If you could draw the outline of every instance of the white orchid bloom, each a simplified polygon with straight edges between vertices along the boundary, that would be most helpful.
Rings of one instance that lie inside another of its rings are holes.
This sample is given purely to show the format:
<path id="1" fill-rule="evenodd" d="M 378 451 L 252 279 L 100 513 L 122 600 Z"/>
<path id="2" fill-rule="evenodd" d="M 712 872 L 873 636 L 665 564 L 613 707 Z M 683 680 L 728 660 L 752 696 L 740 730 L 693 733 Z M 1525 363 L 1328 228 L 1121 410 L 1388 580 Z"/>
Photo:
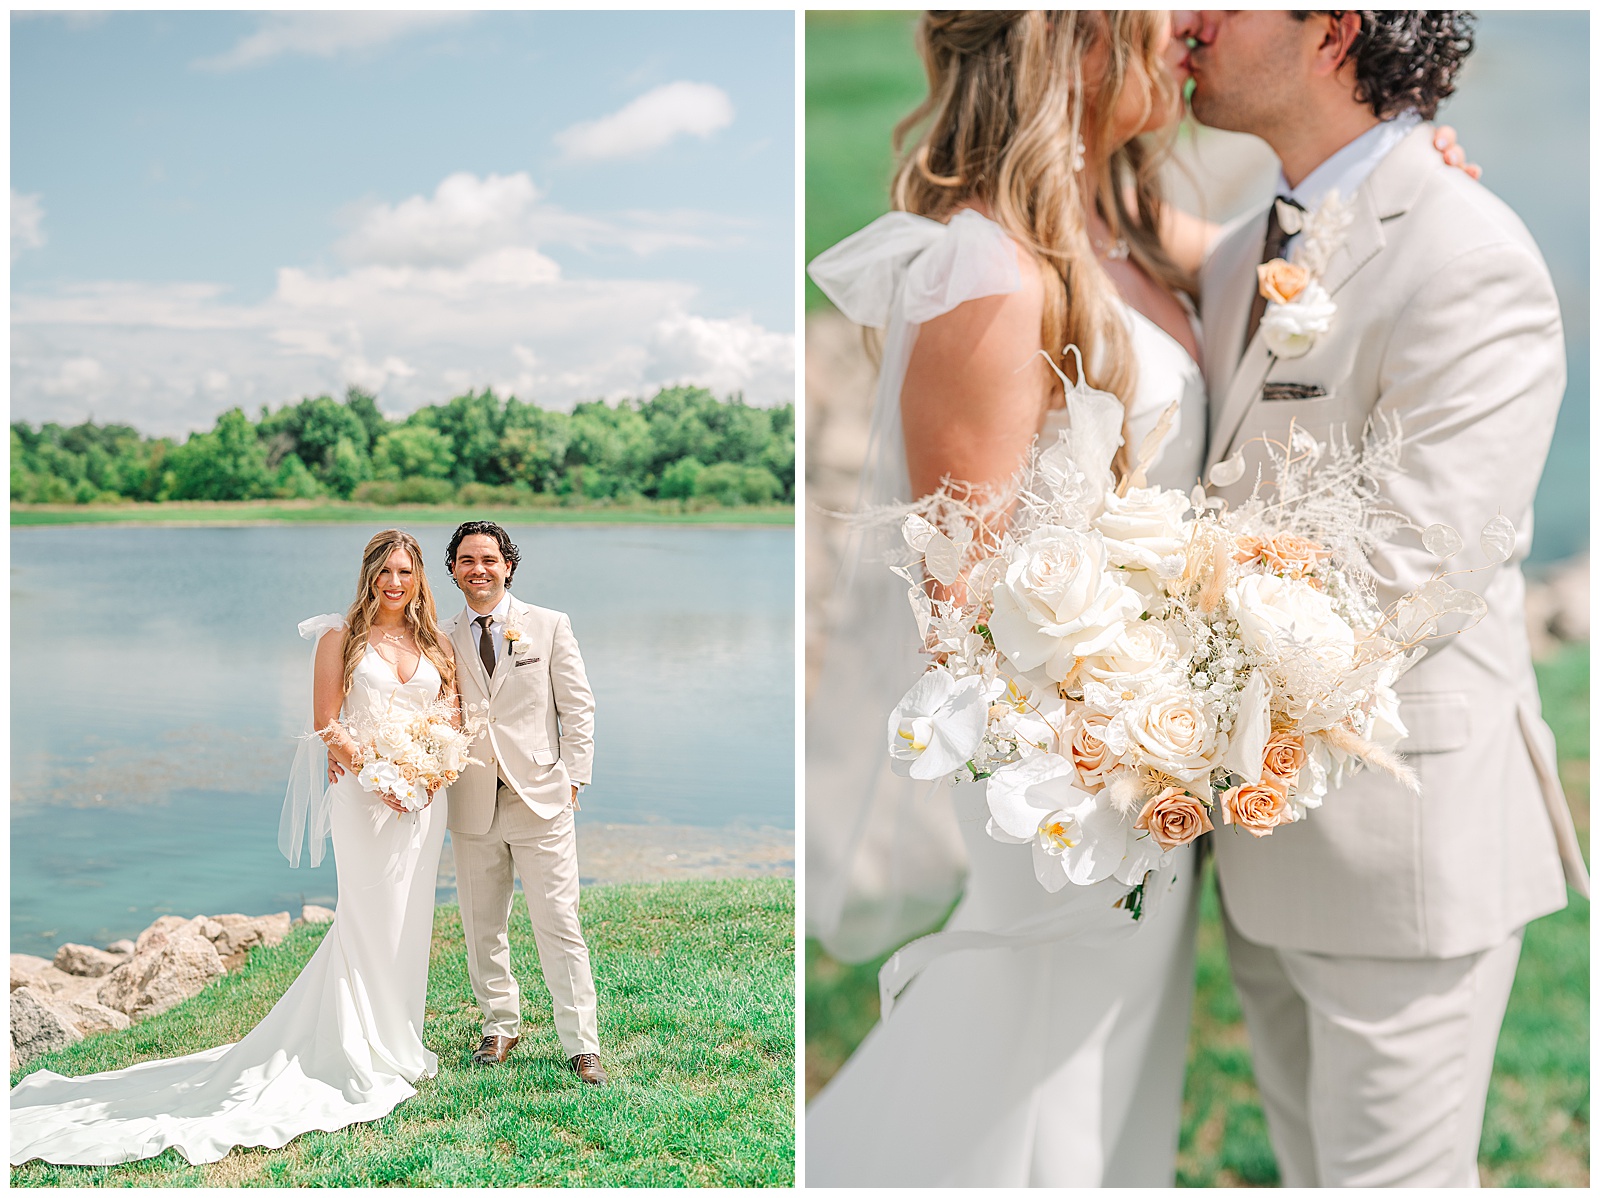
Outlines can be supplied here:
<path id="1" fill-rule="evenodd" d="M 1148 834 L 1133 827 L 1132 821 L 1116 810 L 1104 793 L 1096 795 L 1081 789 L 1073 762 L 1057 754 L 1040 754 L 1003 767 L 988 780 L 987 795 L 991 818 L 988 834 L 1004 843 L 1032 843 L 1035 877 L 1051 893 L 1068 883 L 1090 885 L 1112 876 L 1131 885 L 1139 883 L 1150 870 L 1161 867 L 1165 853 Z"/>
<path id="2" fill-rule="evenodd" d="M 981 743 L 988 718 L 988 693 L 992 686 L 977 674 L 957 679 L 947 669 L 935 668 L 922 675 L 890 714 L 887 730 L 892 769 L 899 774 L 923 780 L 933 780 L 952 774 L 970 760 Z"/>

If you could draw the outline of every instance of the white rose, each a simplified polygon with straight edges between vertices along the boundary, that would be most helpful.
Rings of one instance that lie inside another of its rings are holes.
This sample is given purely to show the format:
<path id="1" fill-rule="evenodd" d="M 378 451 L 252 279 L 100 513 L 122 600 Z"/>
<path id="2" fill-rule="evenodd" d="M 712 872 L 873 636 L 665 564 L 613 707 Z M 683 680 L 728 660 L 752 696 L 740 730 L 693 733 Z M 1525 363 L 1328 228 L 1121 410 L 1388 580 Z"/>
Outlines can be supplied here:
<path id="1" fill-rule="evenodd" d="M 1298 358 L 1309 351 L 1317 335 L 1328 331 L 1338 307 L 1319 283 L 1314 282 L 1307 285 L 1294 302 L 1286 304 L 1268 303 L 1260 327 L 1264 343 L 1273 354 L 1282 359 Z"/>
<path id="2" fill-rule="evenodd" d="M 1063 753 L 1075 766 L 1082 784 L 1086 789 L 1097 790 L 1102 788 L 1110 774 L 1121 767 L 1121 762 L 1106 743 L 1109 719 L 1105 714 L 1080 705 L 1067 717 L 1062 734 Z"/>
<path id="3" fill-rule="evenodd" d="M 1124 624 L 1141 614 L 1140 597 L 1108 571 L 1104 540 L 1098 535 L 1048 525 L 1033 532 L 1025 542 L 1011 550 L 1003 578 L 995 583 L 989 629 L 996 645 L 1019 671 L 1028 671 L 1043 666 L 1047 676 L 1058 681 L 1067 677 L 1078 658 L 1095 654 L 1113 642 Z"/>
<path id="4" fill-rule="evenodd" d="M 1142 676 L 1155 673 L 1176 659 L 1175 647 L 1162 625 L 1155 620 L 1145 621 L 1134 620 L 1124 625 L 1113 642 L 1091 660 L 1088 668 L 1092 677 L 1115 687 L 1128 675 Z"/>
<path id="5" fill-rule="evenodd" d="M 397 758 L 404 754 L 411 744 L 411 737 L 405 722 L 393 718 L 383 720 L 375 730 L 374 743 L 379 753 L 392 759 Z"/>
<path id="6" fill-rule="evenodd" d="M 1183 781 L 1192 781 L 1207 775 L 1213 767 L 1212 755 L 1218 746 L 1212 721 L 1202 704 L 1185 688 L 1172 687 L 1153 691 L 1118 717 L 1136 760 Z"/>
<path id="7" fill-rule="evenodd" d="M 1114 564 L 1140 570 L 1156 570 L 1164 559 L 1181 558 L 1185 552 L 1184 517 L 1191 509 L 1189 497 L 1178 491 L 1151 487 L 1130 489 L 1124 498 L 1108 492 L 1104 510 L 1093 525 L 1104 536 L 1109 559 Z"/>
<path id="8" fill-rule="evenodd" d="M 1284 640 L 1316 657 L 1326 669 L 1342 675 L 1353 668 L 1356 636 L 1350 625 L 1338 614 L 1328 596 L 1303 581 L 1267 575 L 1245 574 L 1227 592 L 1228 609 L 1238 624 L 1241 640 L 1253 651 L 1275 661 L 1284 657 Z"/>
<path id="9" fill-rule="evenodd" d="M 981 744 L 988 719 L 988 684 L 980 675 L 957 679 L 947 670 L 937 667 L 923 674 L 891 713 L 888 720 L 888 750 L 895 773 L 923 780 L 939 779 L 961 768 L 971 758 Z"/>

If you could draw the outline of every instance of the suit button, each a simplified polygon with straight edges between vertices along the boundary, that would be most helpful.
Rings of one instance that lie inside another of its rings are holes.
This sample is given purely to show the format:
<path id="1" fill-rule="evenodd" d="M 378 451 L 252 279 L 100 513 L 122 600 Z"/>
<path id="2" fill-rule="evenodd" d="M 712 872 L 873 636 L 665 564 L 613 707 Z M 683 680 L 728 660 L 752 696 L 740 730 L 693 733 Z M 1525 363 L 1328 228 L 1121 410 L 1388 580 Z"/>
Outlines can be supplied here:
<path id="1" fill-rule="evenodd" d="M 495 764 L 495 760 L 492 756 L 488 761 L 487 764 L 491 766 Z"/>
<path id="2" fill-rule="evenodd" d="M 497 722 L 497 718 L 491 716 L 490 719 L 490 723 L 495 723 Z"/>

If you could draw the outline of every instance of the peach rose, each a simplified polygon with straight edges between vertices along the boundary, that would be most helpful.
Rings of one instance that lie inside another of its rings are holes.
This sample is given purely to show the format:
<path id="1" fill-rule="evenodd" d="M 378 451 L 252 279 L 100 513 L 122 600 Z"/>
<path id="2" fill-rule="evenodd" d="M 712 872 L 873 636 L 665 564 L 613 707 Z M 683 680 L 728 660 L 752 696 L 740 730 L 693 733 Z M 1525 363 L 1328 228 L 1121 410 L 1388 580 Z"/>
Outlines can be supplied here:
<path id="1" fill-rule="evenodd" d="M 1234 542 L 1235 548 L 1233 560 L 1241 564 L 1250 564 L 1260 559 L 1265 543 L 1262 539 L 1253 536 L 1243 535 L 1236 538 Z"/>
<path id="2" fill-rule="evenodd" d="M 1104 785 L 1107 774 L 1119 764 L 1106 746 L 1103 738 L 1108 720 L 1102 715 L 1081 709 L 1073 715 L 1069 728 L 1068 753 L 1084 784 L 1095 790 Z"/>
<path id="3" fill-rule="evenodd" d="M 1257 838 L 1269 835 L 1274 827 L 1289 821 L 1289 809 L 1285 793 L 1271 784 L 1247 782 L 1224 793 L 1221 797 L 1222 820 L 1225 825 L 1237 824 Z"/>
<path id="4" fill-rule="evenodd" d="M 1299 772 L 1307 762 L 1302 736 L 1282 729 L 1272 734 L 1266 745 L 1263 760 L 1263 771 L 1282 783 L 1285 791 L 1297 784 Z"/>
<path id="5" fill-rule="evenodd" d="M 1284 304 L 1292 303 L 1304 290 L 1310 280 L 1310 274 L 1304 267 L 1293 264 L 1281 258 L 1277 258 L 1257 266 L 1260 294 L 1270 302 Z"/>
<path id="6" fill-rule="evenodd" d="M 1205 807 L 1201 800 L 1179 787 L 1168 787 L 1146 803 L 1135 823 L 1135 828 L 1146 829 L 1163 849 L 1171 849 L 1187 844 L 1213 829 Z"/>
<path id="7" fill-rule="evenodd" d="M 1251 536 L 1241 536 L 1235 539 L 1234 561 L 1243 564 L 1249 564 L 1259 560 L 1268 571 L 1277 574 L 1287 574 L 1295 578 L 1304 577 L 1318 562 L 1326 560 L 1331 556 L 1323 547 L 1308 539 L 1291 535 L 1285 535 L 1264 540 Z"/>
<path id="8" fill-rule="evenodd" d="M 1305 538 L 1291 535 L 1282 535 L 1265 542 L 1261 549 L 1261 559 L 1266 568 L 1276 573 L 1288 573 L 1301 578 L 1320 561 L 1328 559 L 1330 554 L 1318 544 Z"/>

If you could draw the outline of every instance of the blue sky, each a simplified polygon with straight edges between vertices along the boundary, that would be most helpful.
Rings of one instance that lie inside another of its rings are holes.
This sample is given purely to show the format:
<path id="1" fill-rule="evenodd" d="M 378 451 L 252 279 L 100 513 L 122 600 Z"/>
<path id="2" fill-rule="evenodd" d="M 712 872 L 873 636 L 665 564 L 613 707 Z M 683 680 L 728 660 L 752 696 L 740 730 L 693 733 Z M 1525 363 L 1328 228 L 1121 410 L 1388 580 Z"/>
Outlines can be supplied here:
<path id="1" fill-rule="evenodd" d="M 282 403 L 354 383 L 374 389 L 394 414 L 483 385 L 557 407 L 686 380 L 768 404 L 794 398 L 793 17 L 788 12 L 164 13 L 11 17 L 13 418 L 123 420 L 162 434 L 206 426 L 225 407 Z"/>

